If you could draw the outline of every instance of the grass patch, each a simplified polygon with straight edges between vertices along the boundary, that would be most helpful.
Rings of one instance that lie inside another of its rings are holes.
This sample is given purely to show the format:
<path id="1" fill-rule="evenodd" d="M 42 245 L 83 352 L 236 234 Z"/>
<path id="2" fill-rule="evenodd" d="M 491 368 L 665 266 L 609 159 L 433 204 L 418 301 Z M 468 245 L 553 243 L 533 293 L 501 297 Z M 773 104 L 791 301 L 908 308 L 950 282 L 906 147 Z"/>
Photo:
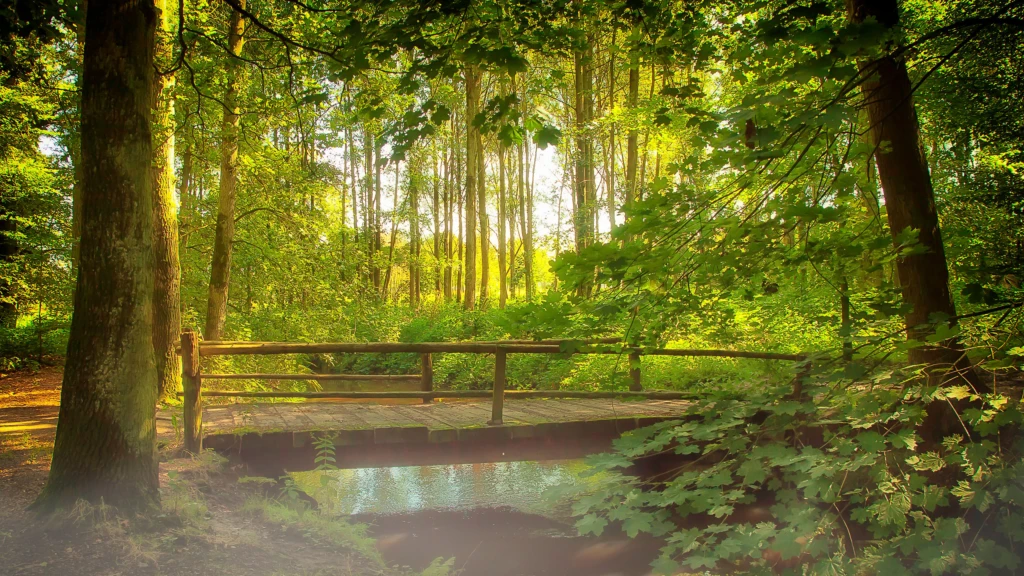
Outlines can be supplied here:
<path id="1" fill-rule="evenodd" d="M 329 546 L 341 546 L 371 560 L 383 570 L 387 565 L 376 548 L 374 539 L 368 535 L 368 526 L 361 524 L 354 524 L 341 517 L 325 514 L 311 508 L 304 502 L 295 498 L 286 497 L 284 501 L 262 496 L 251 496 L 245 503 L 242 510 L 268 523 L 280 526 L 286 531 L 294 531 L 310 541 Z"/>

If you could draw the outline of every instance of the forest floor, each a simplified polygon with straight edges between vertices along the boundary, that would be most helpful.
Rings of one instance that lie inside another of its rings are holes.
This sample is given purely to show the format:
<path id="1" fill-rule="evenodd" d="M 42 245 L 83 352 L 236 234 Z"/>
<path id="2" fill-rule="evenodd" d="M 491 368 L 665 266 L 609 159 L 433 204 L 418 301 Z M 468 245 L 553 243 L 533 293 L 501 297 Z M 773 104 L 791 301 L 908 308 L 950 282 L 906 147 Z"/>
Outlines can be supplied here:
<path id="1" fill-rule="evenodd" d="M 26 510 L 45 484 L 58 414 L 62 368 L 46 367 L 36 372 L 19 372 L 0 378 L 0 575 L 203 575 L 353 575 L 394 573 L 366 554 L 304 533 L 263 519 L 247 502 L 264 501 L 258 484 L 238 483 L 238 473 L 213 454 L 198 459 L 183 455 L 174 445 L 161 448 L 160 477 L 163 512 L 154 518 L 123 518 L 106 509 L 83 504 L 45 519 Z"/>

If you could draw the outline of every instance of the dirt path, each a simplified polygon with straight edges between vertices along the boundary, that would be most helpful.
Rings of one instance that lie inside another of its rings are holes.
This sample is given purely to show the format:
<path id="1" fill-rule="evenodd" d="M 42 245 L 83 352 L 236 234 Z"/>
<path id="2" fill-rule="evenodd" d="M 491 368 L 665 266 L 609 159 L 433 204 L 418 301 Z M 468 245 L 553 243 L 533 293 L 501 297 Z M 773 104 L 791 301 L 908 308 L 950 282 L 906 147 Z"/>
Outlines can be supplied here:
<path id="1" fill-rule="evenodd" d="M 25 510 L 45 484 L 58 412 L 62 368 L 48 367 L 34 373 L 19 372 L 0 379 L 0 575 L 55 575 L 261 575 L 363 575 L 391 573 L 370 560 L 347 549 L 310 540 L 244 511 L 247 500 L 258 497 L 258 489 L 238 482 L 238 472 L 212 456 L 201 458 L 177 457 L 173 446 L 161 453 L 161 494 L 164 511 L 156 518 L 125 520 L 106 510 L 83 506 L 44 520 Z"/>

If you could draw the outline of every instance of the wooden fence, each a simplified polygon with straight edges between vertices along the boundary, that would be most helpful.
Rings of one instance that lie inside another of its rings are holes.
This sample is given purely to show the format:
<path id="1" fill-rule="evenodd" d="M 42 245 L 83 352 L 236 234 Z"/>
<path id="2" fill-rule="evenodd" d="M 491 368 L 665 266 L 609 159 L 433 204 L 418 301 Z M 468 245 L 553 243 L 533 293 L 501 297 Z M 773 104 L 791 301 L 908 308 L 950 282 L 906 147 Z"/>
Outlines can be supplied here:
<path id="1" fill-rule="evenodd" d="M 639 397 L 651 399 L 680 399 L 693 396 L 689 393 L 670 391 L 644 391 L 641 386 L 640 356 L 657 356 L 745 358 L 805 362 L 807 355 L 719 350 L 651 349 L 610 346 L 621 343 L 621 339 L 611 338 L 576 341 L 571 349 L 562 349 L 566 340 L 403 343 L 300 343 L 200 341 L 196 332 L 184 332 L 181 337 L 180 353 L 182 364 L 185 449 L 195 453 L 202 449 L 202 397 L 337 399 L 347 398 L 390 399 L 420 399 L 424 402 L 447 398 L 492 398 L 492 411 L 489 425 L 502 425 L 504 400 L 506 396 L 518 398 L 606 398 Z M 506 390 L 507 354 L 628 354 L 630 386 L 628 391 L 511 390 Z M 411 375 L 303 374 L 202 374 L 200 359 L 204 357 L 234 355 L 310 354 L 311 353 L 414 353 L 420 355 L 421 373 Z M 369 381 L 374 382 L 419 381 L 420 391 L 319 391 L 315 392 L 241 391 L 202 391 L 202 380 L 243 380 Z M 434 390 L 432 356 L 437 353 L 494 354 L 494 381 L 492 390 Z M 794 382 L 794 394 L 799 395 L 806 366 Z"/>

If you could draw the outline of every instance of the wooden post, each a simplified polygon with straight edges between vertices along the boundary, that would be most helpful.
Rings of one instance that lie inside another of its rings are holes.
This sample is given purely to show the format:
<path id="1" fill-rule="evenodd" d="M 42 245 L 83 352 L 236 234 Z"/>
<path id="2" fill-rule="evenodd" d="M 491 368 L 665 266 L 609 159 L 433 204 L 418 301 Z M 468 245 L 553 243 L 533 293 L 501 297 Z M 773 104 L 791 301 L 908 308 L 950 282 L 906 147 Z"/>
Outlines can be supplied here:
<path id="1" fill-rule="evenodd" d="M 492 417 L 488 424 L 491 425 L 501 425 L 503 422 L 503 405 L 506 380 L 506 351 L 500 346 L 495 348 L 495 373 L 493 389 L 492 406 Z"/>
<path id="2" fill-rule="evenodd" d="M 631 380 L 630 387 L 629 386 L 630 391 L 642 391 L 640 364 L 640 354 L 637 350 L 629 354 L 629 372 Z"/>
<path id="3" fill-rule="evenodd" d="M 421 391 L 426 392 L 433 392 L 433 378 L 432 355 L 429 353 L 423 353 L 421 356 Z M 429 403 L 433 401 L 433 398 L 424 398 L 422 403 Z"/>
<path id="4" fill-rule="evenodd" d="M 186 451 L 196 454 L 202 451 L 202 417 L 201 380 L 199 346 L 198 335 L 194 332 L 188 331 L 181 334 L 181 345 L 182 377 L 184 393 L 184 441 Z"/>

